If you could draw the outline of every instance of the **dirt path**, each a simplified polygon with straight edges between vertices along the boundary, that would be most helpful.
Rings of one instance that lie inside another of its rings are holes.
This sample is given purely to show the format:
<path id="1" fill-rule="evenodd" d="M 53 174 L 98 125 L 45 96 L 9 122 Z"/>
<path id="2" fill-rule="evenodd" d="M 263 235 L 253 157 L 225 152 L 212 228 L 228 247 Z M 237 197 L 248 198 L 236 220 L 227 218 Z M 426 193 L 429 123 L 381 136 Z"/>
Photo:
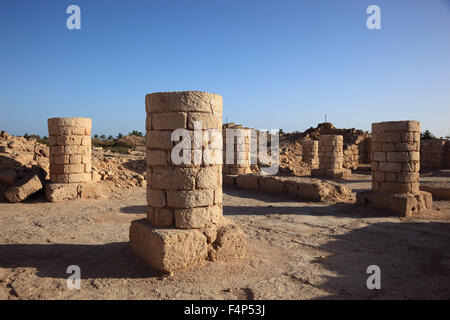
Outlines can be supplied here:
<path id="1" fill-rule="evenodd" d="M 117 193 L 109 200 L 82 200 L 60 203 L 47 203 L 36 199 L 24 204 L 12 204 L 0 203 L 0 299 L 250 299 L 325 299 L 450 298 L 450 201 L 435 202 L 436 214 L 426 218 L 407 218 L 377 217 L 373 210 L 356 208 L 349 204 L 330 205 L 300 202 L 240 190 L 224 189 L 224 214 L 240 224 L 247 236 L 247 257 L 232 263 L 205 263 L 203 267 L 166 277 L 152 271 L 131 252 L 128 243 L 128 230 L 131 220 L 145 216 L 145 188 L 137 188 Z M 366 267 L 374 264 L 381 267 L 381 290 L 368 290 L 366 286 Z M 66 267 L 77 264 L 81 269 L 81 290 L 69 290 L 66 285 Z M 367 188 L 368 183 L 366 175 L 364 181 L 350 181 L 353 187 Z"/>

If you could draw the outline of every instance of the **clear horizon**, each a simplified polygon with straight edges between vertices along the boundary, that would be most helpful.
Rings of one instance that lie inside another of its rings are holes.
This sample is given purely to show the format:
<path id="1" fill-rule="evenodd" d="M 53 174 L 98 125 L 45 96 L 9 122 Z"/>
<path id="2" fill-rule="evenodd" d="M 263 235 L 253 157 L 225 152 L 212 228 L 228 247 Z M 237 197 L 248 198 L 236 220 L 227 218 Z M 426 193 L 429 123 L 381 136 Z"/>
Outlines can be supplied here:
<path id="1" fill-rule="evenodd" d="M 145 94 L 158 91 L 202 90 L 219 94 L 224 98 L 223 122 L 232 122 L 259 129 L 281 128 L 286 132 L 303 131 L 327 120 L 339 128 L 354 128 L 370 131 L 371 122 L 402 120 L 417 120 L 421 122 L 421 131 L 429 130 L 439 138 L 450 134 L 450 0 L 422 0 L 374 1 L 357 0 L 333 1 L 189 1 L 73 1 L 44 1 L 19 0 L 0 2 L 1 66 L 0 129 L 15 135 L 32 134 L 47 136 L 47 119 L 53 117 L 88 117 L 93 119 L 93 134 L 107 135 L 127 134 L 134 130 L 145 132 Z M 81 30 L 70 30 L 66 28 L 67 6 L 75 4 L 81 8 Z M 381 30 L 367 30 L 367 7 L 374 4 L 381 8 Z"/>

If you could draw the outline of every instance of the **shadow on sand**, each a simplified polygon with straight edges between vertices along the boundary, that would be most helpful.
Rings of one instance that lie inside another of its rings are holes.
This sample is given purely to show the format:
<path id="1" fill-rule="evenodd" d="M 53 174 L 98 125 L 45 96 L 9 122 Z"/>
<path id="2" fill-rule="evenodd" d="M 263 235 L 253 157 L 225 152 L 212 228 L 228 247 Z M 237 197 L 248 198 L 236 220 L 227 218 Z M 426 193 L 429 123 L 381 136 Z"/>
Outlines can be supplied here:
<path id="1" fill-rule="evenodd" d="M 70 275 L 66 273 L 68 265 L 78 265 L 81 270 L 81 279 L 94 278 L 131 278 L 154 277 L 161 275 L 157 272 L 152 270 L 141 260 L 135 256 L 130 247 L 128 242 L 111 243 L 95 245 L 61 244 L 6 244 L 0 245 L 0 268 L 15 268 L 20 267 L 37 269 L 37 276 L 41 277 L 60 278 L 66 278 Z"/>
<path id="2" fill-rule="evenodd" d="M 333 294 L 323 298 L 328 299 L 450 299 L 450 224 L 433 222 L 413 223 L 398 223 L 382 222 L 365 227 L 353 230 L 346 234 L 335 236 L 333 240 L 320 247 L 320 249 L 330 252 L 330 256 L 318 262 L 321 266 L 337 275 L 333 277 L 327 277 L 325 282 L 317 285 Z M 369 275 L 366 268 L 371 265 L 376 265 L 380 267 L 381 273 L 381 290 L 369 290 L 366 283 Z"/>

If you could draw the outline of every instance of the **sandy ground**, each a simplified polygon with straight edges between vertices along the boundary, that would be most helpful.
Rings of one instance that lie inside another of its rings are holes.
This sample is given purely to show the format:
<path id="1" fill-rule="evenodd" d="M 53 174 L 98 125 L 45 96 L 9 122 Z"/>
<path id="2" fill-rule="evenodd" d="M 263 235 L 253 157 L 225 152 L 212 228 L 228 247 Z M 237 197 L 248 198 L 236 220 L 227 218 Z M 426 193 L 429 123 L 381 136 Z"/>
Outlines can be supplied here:
<path id="1" fill-rule="evenodd" d="M 224 189 L 224 214 L 239 224 L 247 235 L 247 254 L 244 259 L 229 263 L 217 263 L 205 262 L 202 267 L 166 276 L 156 273 L 150 269 L 132 253 L 128 244 L 128 232 L 130 221 L 145 216 L 145 188 L 137 188 L 116 193 L 106 200 L 82 200 L 60 203 L 47 203 L 40 197 L 18 204 L 0 203 L 0 299 L 359 299 L 450 298 L 450 201 L 434 201 L 434 212 L 426 217 L 404 218 L 384 217 L 372 209 L 355 208 L 352 204 L 325 204 L 300 202 L 289 199 L 246 191 L 231 189 Z M 370 275 L 365 272 L 369 265 L 378 265 L 381 269 L 381 290 L 368 290 L 365 283 Z M 81 290 L 69 290 L 66 285 L 68 265 L 78 265 L 81 269 Z M 344 182 L 356 191 L 370 188 L 370 175 L 354 175 L 353 180 Z M 429 181 L 443 180 L 450 181 L 450 177 L 425 177 Z"/>

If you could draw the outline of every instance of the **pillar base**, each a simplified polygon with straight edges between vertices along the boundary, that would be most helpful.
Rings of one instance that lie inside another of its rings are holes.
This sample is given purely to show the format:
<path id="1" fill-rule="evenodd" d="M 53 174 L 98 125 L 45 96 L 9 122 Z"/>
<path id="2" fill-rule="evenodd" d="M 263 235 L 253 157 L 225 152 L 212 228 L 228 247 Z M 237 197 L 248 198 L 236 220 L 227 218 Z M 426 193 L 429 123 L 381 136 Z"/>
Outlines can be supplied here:
<path id="1" fill-rule="evenodd" d="M 412 215 L 419 214 L 432 209 L 432 196 L 430 192 L 421 191 L 416 194 L 395 194 L 371 191 L 371 190 L 360 192 L 358 192 L 356 196 L 356 205 L 358 206 L 371 207 L 391 213 L 395 215 L 404 217 Z"/>
<path id="2" fill-rule="evenodd" d="M 333 179 L 343 179 L 350 178 L 351 174 L 351 170 L 349 169 L 344 168 L 340 169 L 317 169 L 311 170 L 311 176 L 316 177 L 328 178 Z"/>
<path id="3" fill-rule="evenodd" d="M 173 272 L 199 265 L 208 260 L 213 261 L 228 261 L 234 259 L 243 257 L 245 253 L 245 235 L 237 226 L 224 219 L 224 223 L 215 229 L 182 229 L 155 227 L 151 225 L 147 219 L 141 219 L 132 221 L 129 234 L 131 249 L 152 268 L 167 273 Z"/>
<path id="4" fill-rule="evenodd" d="M 45 196 L 48 201 L 53 202 L 69 200 L 80 199 L 97 199 L 102 197 L 102 189 L 98 184 L 94 183 L 55 183 L 47 182 L 45 186 Z"/>

